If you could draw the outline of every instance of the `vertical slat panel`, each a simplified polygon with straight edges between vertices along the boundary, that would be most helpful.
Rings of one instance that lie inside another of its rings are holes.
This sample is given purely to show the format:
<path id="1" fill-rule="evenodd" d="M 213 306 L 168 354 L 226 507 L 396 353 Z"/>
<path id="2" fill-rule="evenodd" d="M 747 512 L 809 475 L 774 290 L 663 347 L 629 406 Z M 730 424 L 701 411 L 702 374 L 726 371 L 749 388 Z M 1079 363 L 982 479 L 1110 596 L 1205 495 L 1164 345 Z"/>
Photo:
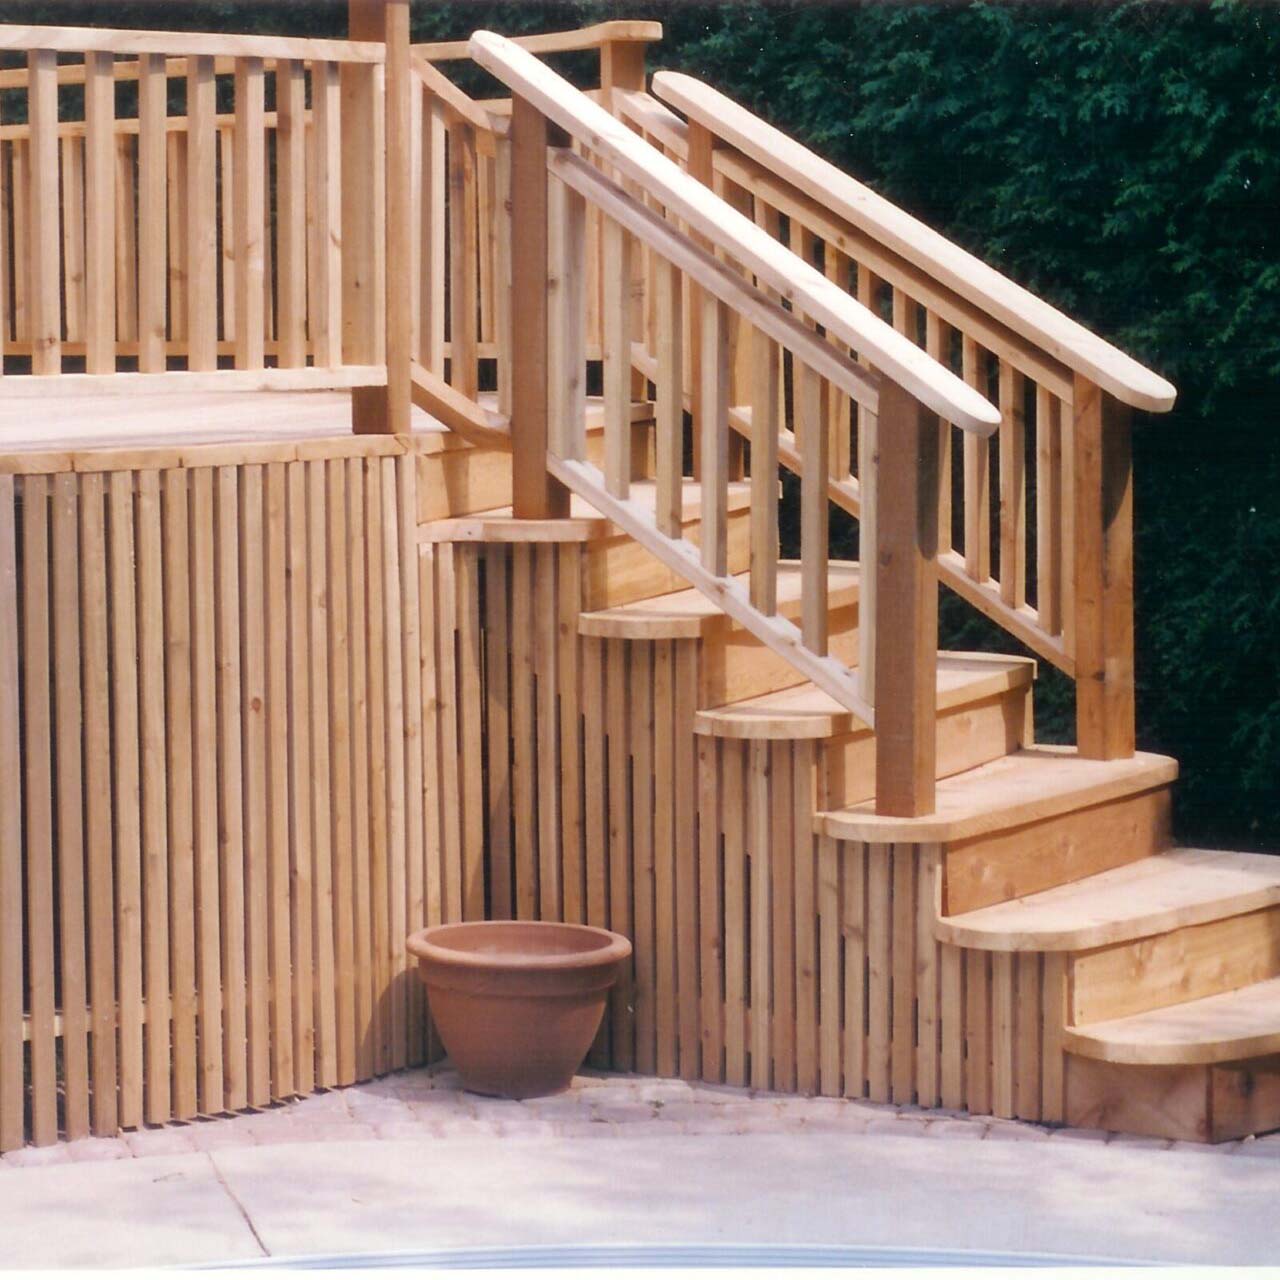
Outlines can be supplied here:
<path id="1" fill-rule="evenodd" d="M 630 238 L 624 229 L 611 219 L 606 219 L 603 229 L 601 265 L 603 289 L 603 324 L 605 472 L 606 487 L 613 496 L 625 499 L 629 496 L 631 476 L 631 297 L 630 292 L 632 252 Z"/>
<path id="2" fill-rule="evenodd" d="M 235 72 L 234 176 L 234 262 L 236 283 L 235 366 L 240 369 L 262 368 L 264 361 L 265 322 L 264 311 L 264 224 L 265 210 L 264 167 L 265 163 L 264 70 L 261 58 L 237 58 Z"/>
<path id="3" fill-rule="evenodd" d="M 941 1037 L 940 1102 L 943 1107 L 955 1110 L 964 1107 L 964 1022 L 963 953 L 959 947 L 943 945 L 940 949 L 940 1031 Z"/>
<path id="4" fill-rule="evenodd" d="M 722 1079 L 723 1031 L 723 1009 L 721 986 L 723 948 L 722 935 L 722 890 L 720 870 L 721 790 L 717 739 L 706 735 L 697 737 L 698 781 L 700 976 L 701 991 L 702 1078 L 714 1083 Z"/>
<path id="5" fill-rule="evenodd" d="M 747 748 L 738 742 L 727 741 L 721 744 L 722 764 L 724 859 L 725 1075 L 726 1082 L 741 1087 L 747 1082 L 747 912 L 746 807 L 748 794 L 744 776 Z"/>
<path id="6" fill-rule="evenodd" d="M 750 591 L 752 605 L 766 614 L 775 614 L 777 605 L 778 515 L 778 415 L 780 392 L 781 352 L 776 342 L 758 330 L 753 330 L 751 342 L 753 355 L 751 389 L 752 428 L 751 439 Z M 822 505 L 825 514 L 826 500 L 824 479 Z"/>
<path id="7" fill-rule="evenodd" d="M 450 128 L 448 155 L 449 208 L 450 333 L 450 384 L 464 396 L 474 399 L 478 388 L 477 348 L 478 340 L 478 220 L 476 172 L 477 164 L 475 132 L 471 125 L 457 123 Z"/>
<path id="8" fill-rule="evenodd" d="M 659 1076 L 675 1076 L 678 1062 L 677 1047 L 675 877 L 676 873 L 674 740 L 675 736 L 675 641 L 665 640 L 655 642 L 654 665 L 655 783 L 654 828 L 655 965 L 657 972 L 655 987 L 656 1061 Z M 585 779 L 587 812 L 589 819 L 595 807 L 592 790 L 594 741 L 589 731 L 585 743 L 586 774 Z M 587 679 L 590 667 L 584 665 L 583 703 L 588 731 L 593 725 L 597 686 Z M 601 642 L 592 640 L 584 641 L 584 655 L 589 657 Z M 588 822 L 587 847 L 591 851 L 594 827 Z"/>
<path id="9" fill-rule="evenodd" d="M 486 697 L 488 818 L 486 823 L 491 914 L 496 920 L 513 918 L 510 722 L 510 651 L 508 577 L 509 548 L 504 544 L 492 544 L 485 548 L 486 637 Z"/>
<path id="10" fill-rule="evenodd" d="M 27 262 L 28 286 L 27 300 L 32 354 L 32 372 L 41 376 L 60 373 L 62 317 L 60 279 L 59 181 L 58 168 L 58 103 L 56 57 L 50 50 L 33 50 L 28 54 L 29 82 L 28 96 L 29 136 L 28 224 L 30 231 Z"/>
<path id="11" fill-rule="evenodd" d="M 423 771 L 426 790 L 424 809 L 424 909 L 427 924 L 440 923 L 443 917 L 442 855 L 443 829 L 443 765 L 440 754 L 441 717 L 437 644 L 438 616 L 436 589 L 436 553 L 432 544 L 423 544 L 418 551 L 420 623 Z"/>
<path id="12" fill-rule="evenodd" d="M 136 582 L 134 575 L 133 475 L 129 472 L 114 472 L 109 476 L 110 590 L 112 734 L 111 753 L 113 780 L 116 893 L 116 933 L 120 1051 L 120 1126 L 134 1128 L 143 1120 L 143 1053 L 142 908 L 138 700 Z"/>
<path id="13" fill-rule="evenodd" d="M 90 968 L 90 996 L 92 1008 L 92 1069 L 93 1131 L 100 1135 L 113 1134 L 118 1128 L 116 1026 L 116 967 L 114 919 L 115 881 L 112 841 L 110 708 L 105 489 L 102 475 L 90 474 L 81 481 L 80 557 L 82 581 L 81 620 L 83 639 L 84 732 Z"/>
<path id="14" fill-rule="evenodd" d="M 171 964 L 173 1109 L 177 1118 L 189 1118 L 200 1110 L 199 1072 L 197 1062 L 197 993 L 196 942 L 198 926 L 196 916 L 195 824 L 193 758 L 193 728 L 196 716 L 193 688 L 192 610 L 191 589 L 196 579 L 189 513 L 188 472 L 170 468 L 163 473 L 163 581 L 165 653 L 165 732 Z"/>
<path id="15" fill-rule="evenodd" d="M 138 110 L 139 126 L 138 155 L 138 240 L 141 248 L 138 265 L 138 349 L 139 369 L 144 372 L 159 372 L 165 370 L 166 310 L 166 265 L 168 254 L 166 205 L 166 128 L 168 83 L 162 54 L 144 54 L 139 56 Z"/>
<path id="16" fill-rule="evenodd" d="M 630 684 L 627 642 L 614 640 L 605 644 L 606 664 L 605 680 L 607 741 L 609 928 L 626 936 L 631 936 L 631 850 L 628 688 Z M 613 1068 L 627 1071 L 633 1067 L 633 975 L 631 963 L 624 965 L 618 981 L 610 992 L 610 1026 Z M 695 994 L 682 983 L 680 995 L 682 1015 L 682 1072 L 686 1050 L 684 1014 L 687 1000 L 695 1000 Z M 696 948 L 697 938 L 682 928 L 679 945 Z M 689 882 L 696 885 L 696 865 L 689 868 Z"/>
<path id="17" fill-rule="evenodd" d="M 562 796 L 562 826 L 561 845 L 563 862 L 562 883 L 565 921 L 583 922 L 585 902 L 582 774 L 582 723 L 579 681 L 579 642 L 576 622 L 581 604 L 582 548 L 575 544 L 563 544 L 558 551 L 557 577 L 559 626 L 558 676 L 560 728 L 560 776 Z"/>
<path id="18" fill-rule="evenodd" d="M 608 921 L 608 886 L 606 859 L 608 835 L 604 671 L 604 640 L 587 637 L 582 640 L 582 683 L 585 826 L 585 917 L 588 924 L 602 926 Z M 607 1063 L 607 1028 L 602 1026 L 589 1060 L 594 1066 Z M 674 1017 L 672 1013 L 671 1052 L 672 1067 L 668 1074 L 674 1074 Z M 513 607 L 513 636 L 520 616 Z M 671 966 L 674 970 L 674 952 L 670 951 Z"/>
<path id="19" fill-rule="evenodd" d="M 900 844 L 892 848 L 892 1020 L 891 1039 L 892 1101 L 901 1104 L 912 1104 L 915 1094 L 916 1045 L 917 959 L 916 849 L 914 845 Z"/>
<path id="20" fill-rule="evenodd" d="M 214 65 L 211 57 L 189 58 L 187 79 L 186 232 L 185 238 L 188 368 L 195 370 L 213 370 L 217 363 L 217 188 L 216 165 L 218 140 L 216 121 Z"/>
<path id="21" fill-rule="evenodd" d="M 227 1109 L 239 1110 L 248 1104 L 248 1029 L 243 759 L 241 728 L 242 671 L 240 649 L 241 617 L 239 590 L 239 473 L 235 466 L 218 467 L 215 480 L 215 596 L 217 736 L 217 819 L 219 875 L 222 907 L 221 930 L 224 1083 Z"/>
<path id="22" fill-rule="evenodd" d="M 310 206 L 309 229 L 311 283 L 309 301 L 310 335 L 315 366 L 336 367 L 342 364 L 342 307 L 343 245 L 341 222 L 342 157 L 341 142 L 341 102 L 336 64 L 312 62 L 312 149 L 308 158 Z"/>
<path id="23" fill-rule="evenodd" d="M 659 530 L 669 538 L 681 537 L 684 440 L 684 384 L 685 380 L 683 342 L 684 314 L 681 278 L 676 268 L 665 260 L 654 258 L 657 333 L 656 436 L 656 518 Z"/>
<path id="24" fill-rule="evenodd" d="M 333 905 L 331 919 L 320 924 L 332 931 L 334 942 L 336 994 L 336 1064 L 338 1084 L 352 1083 L 356 1074 L 354 892 L 352 786 L 353 768 L 353 732 L 350 663 L 349 565 L 352 549 L 348 512 L 346 462 L 337 459 L 327 466 L 328 664 L 328 729 L 331 772 L 330 789 Z"/>
<path id="25" fill-rule="evenodd" d="M 634 909 L 632 935 L 634 946 L 635 1070 L 652 1075 L 656 1068 L 654 984 L 656 973 L 654 958 L 654 783 L 653 646 L 650 642 L 631 644 L 631 671 L 629 709 L 631 726 L 632 778 L 632 806 L 630 820 L 633 842 L 633 885 Z M 700 810 L 700 820 L 705 821 L 705 810 Z"/>
<path id="26" fill-rule="evenodd" d="M 835 846 L 841 862 L 841 929 L 844 941 L 844 1008 L 843 1091 L 846 1097 L 863 1097 L 866 1091 L 869 1054 L 866 1021 L 868 1006 L 866 909 L 867 905 L 867 846 L 861 843 L 842 843 Z"/>
<path id="27" fill-rule="evenodd" d="M 699 1078 L 699 982 L 696 826 L 696 758 L 694 748 L 693 722 L 697 707 L 697 641 L 678 639 L 675 643 L 675 747 L 673 755 L 675 770 L 676 890 L 680 1036 L 680 1075 L 687 1080 Z"/>
<path id="28" fill-rule="evenodd" d="M 920 845 L 917 852 L 916 963 L 917 1039 L 918 1043 L 915 1080 L 917 1100 L 920 1106 L 937 1106 L 939 1102 L 939 1079 L 940 1063 L 939 1042 L 940 966 L 939 945 L 934 936 L 934 925 L 938 912 L 938 880 L 939 850 L 936 845 Z"/>
<path id="29" fill-rule="evenodd" d="M 1002 601 L 1017 608 L 1026 602 L 1026 517 L 1025 378 L 1006 360 L 1001 360 L 999 372 L 999 394 L 1001 421 L 999 430 L 1000 504 L 1000 590 Z"/>
<path id="30" fill-rule="evenodd" d="M 246 944 L 248 1055 L 246 1084 L 249 1103 L 262 1107 L 270 1098 L 270 1007 L 268 918 L 269 856 L 268 831 L 266 685 L 264 488 L 262 466 L 244 466 L 240 479 L 238 520 L 240 649 L 241 677 L 239 705 L 226 708 L 239 717 L 242 737 L 242 774 Z"/>
<path id="31" fill-rule="evenodd" d="M 772 949 L 770 943 L 771 910 L 770 767 L 768 741 L 752 739 L 747 743 L 747 839 L 750 858 L 750 1082 L 753 1088 L 768 1089 L 772 1083 L 772 1071 L 770 999 L 772 988 Z"/>
<path id="32" fill-rule="evenodd" d="M 264 504 L 265 533 L 264 608 L 266 623 L 265 683 L 267 764 L 266 773 L 266 848 L 260 856 L 267 862 L 268 934 L 270 997 L 270 1078 L 273 1097 L 288 1097 L 294 1093 L 294 1017 L 289 826 L 291 798 L 289 781 L 290 715 L 288 695 L 289 583 L 287 512 L 287 471 L 300 470 L 300 464 L 273 463 L 266 465 Z M 303 892 L 309 892 L 309 879 Z"/>
<path id="33" fill-rule="evenodd" d="M 563 920 L 563 889 L 559 854 L 563 776 L 561 768 L 557 696 L 558 677 L 557 652 L 558 629 L 555 544 L 541 543 L 534 548 L 536 598 L 545 603 L 535 613 L 534 652 L 535 656 L 538 792 L 537 810 L 539 861 L 539 919 Z M 477 763 L 482 759 L 479 720 L 465 750 L 474 754 Z M 477 868 L 476 879 L 480 894 L 474 898 L 474 907 L 479 915 L 483 909 L 482 886 Z M 474 682 L 479 685 L 479 642 L 474 645 Z M 478 584 L 473 584 L 472 597 L 478 599 Z M 482 831 L 477 830 L 477 844 L 482 840 Z M 478 794 L 475 813 L 481 813 Z"/>
<path id="34" fill-rule="evenodd" d="M 990 500 L 990 483 L 989 440 L 967 431 L 963 438 L 964 491 L 964 549 L 965 573 L 975 581 L 983 584 L 991 577 Z M 962 371 L 965 382 L 985 395 L 986 374 L 985 354 L 973 338 L 964 334 L 962 342 Z"/>
<path id="35" fill-rule="evenodd" d="M 788 1092 L 795 1091 L 796 1042 L 795 1015 L 796 960 L 794 918 L 795 887 L 794 882 L 794 835 L 792 759 L 792 744 L 780 740 L 769 743 L 771 783 L 771 840 L 773 961 L 772 966 L 772 1033 L 774 1089 Z"/>
<path id="36" fill-rule="evenodd" d="M 796 1084 L 799 1092 L 811 1095 L 819 1090 L 818 1006 L 818 909 L 815 838 L 813 832 L 815 809 L 815 748 L 812 739 L 794 743 L 793 797 L 795 860 L 794 882 L 795 886 L 794 912 L 796 945 Z"/>
<path id="37" fill-rule="evenodd" d="M 891 1057 L 892 1023 L 891 988 L 892 972 L 892 860 L 891 845 L 868 845 L 868 888 L 865 912 L 868 960 L 868 1008 L 867 1069 L 868 1095 L 873 1101 L 888 1102 L 891 1096 Z"/>
<path id="38" fill-rule="evenodd" d="M 460 740 L 458 719 L 457 644 L 457 599 L 454 546 L 446 543 L 439 547 L 436 558 L 437 654 L 437 673 L 439 706 L 442 834 L 442 878 L 444 919 L 449 922 L 463 919 L 463 843 L 460 771 Z"/>
<path id="39" fill-rule="evenodd" d="M 964 954 L 965 970 L 965 1105 L 973 1114 L 989 1114 L 992 1106 L 991 1059 L 991 955 L 985 952 L 966 950 Z"/>
<path id="40" fill-rule="evenodd" d="M 991 1010 L 992 1082 L 991 1112 L 997 1116 L 1007 1118 L 1015 1115 L 1015 1058 L 1017 1027 L 1017 1008 L 1013 953 L 993 952 L 991 956 Z"/>
<path id="41" fill-rule="evenodd" d="M 71 1140 L 89 1133 L 88 1004 L 86 984 L 86 925 L 81 683 L 80 672 L 80 598 L 78 528 L 78 477 L 64 473 L 53 478 L 51 571 L 53 576 L 55 717 L 57 819 L 57 871 L 59 895 L 59 945 L 63 1017 L 61 1038 L 64 1100 L 64 1130 Z M 0 529 L 10 512 L 0 486 Z"/>
<path id="42" fill-rule="evenodd" d="M 461 546 L 455 553 L 457 592 L 457 661 L 460 765 L 462 770 L 462 868 L 461 907 L 463 919 L 483 919 L 485 895 L 484 876 L 482 685 L 482 637 L 480 629 L 480 591 L 477 546 Z M 550 609 L 538 609 L 536 627 L 552 614 Z M 544 589 L 540 574 L 535 575 L 535 591 L 541 593 Z M 541 654 L 535 629 L 535 658 Z M 539 547 L 535 558 L 540 561 L 544 548 Z M 539 795 L 539 813 L 546 799 Z M 557 823 L 550 822 L 553 833 Z"/>
<path id="43" fill-rule="evenodd" d="M 0 592 L 9 605 L 0 611 L 0 834 L 0 962 L 0 1151 L 16 1150 L 24 1144 L 23 935 L 21 729 L 18 616 L 17 542 L 13 476 L 0 476 Z"/>
<path id="44" fill-rule="evenodd" d="M 819 924 L 819 1092 L 824 1096 L 838 1096 L 841 1091 L 841 1004 L 840 941 L 841 936 L 839 846 L 833 838 L 825 835 L 817 838 L 817 907 Z"/>
<path id="45" fill-rule="evenodd" d="M 537 858 L 537 826 L 527 816 L 533 814 L 536 801 L 536 759 L 533 663 L 534 605 L 534 557 L 532 544 L 515 545 L 512 550 L 511 619 L 511 690 L 512 790 L 515 820 L 515 897 L 516 917 L 523 920 L 536 918 L 538 898 Z M 591 923 L 604 923 L 602 918 Z"/>
<path id="46" fill-rule="evenodd" d="M 145 982 L 146 1004 L 145 1051 L 145 1117 L 150 1124 L 164 1123 L 171 1113 L 171 1005 L 169 908 L 167 747 L 165 729 L 165 651 L 160 473 L 150 470 L 137 474 L 136 538 L 138 645 L 138 671 L 140 702 L 140 767 L 142 798 L 142 898 L 145 914 Z"/>
<path id="47" fill-rule="evenodd" d="M 1043 997 L 1042 1094 L 1040 1118 L 1046 1123 L 1062 1123 L 1065 1115 L 1065 1066 L 1064 1033 L 1067 1015 L 1068 967 L 1066 953 L 1050 952 L 1043 956 Z"/>
<path id="48" fill-rule="evenodd" d="M 112 54 L 90 53 L 85 55 L 86 183 L 86 372 L 106 374 L 115 370 L 116 316 L 115 123 L 115 91 Z M 140 82 L 139 127 L 146 127 L 145 178 L 154 181 L 156 145 L 152 86 Z M 145 210 L 149 225 L 163 215 L 163 196 L 155 206 Z M 163 255 L 164 239 L 161 235 L 156 249 Z M 149 255 L 154 251 L 151 242 L 144 240 Z M 140 163 L 143 158 L 140 133 Z M 149 114 L 143 118 L 144 105 Z"/>
<path id="49" fill-rule="evenodd" d="M 1015 955 L 1015 992 L 1017 1013 L 1014 1112 L 1018 1118 L 1038 1121 L 1041 1117 L 1041 1080 L 1042 1068 L 1041 1037 L 1044 1022 L 1041 1003 L 1042 989 L 1041 955 L 1034 952 L 1020 952 Z"/>
<path id="50" fill-rule="evenodd" d="M 729 352 L 728 348 L 729 318 L 728 306 L 704 292 L 701 299 L 701 420 L 697 428 L 700 436 L 701 526 L 700 535 L 702 564 L 711 573 L 723 577 L 727 572 L 727 495 L 729 444 L 728 408 Z"/>
<path id="51" fill-rule="evenodd" d="M 314 950 L 313 791 L 319 772 L 313 767 L 310 674 L 310 596 L 308 550 L 308 463 L 296 462 L 287 466 L 285 477 L 288 635 L 286 654 L 286 695 L 288 702 L 288 872 L 292 888 L 289 926 L 290 930 L 295 1087 L 299 1093 L 309 1092 L 316 1080 L 315 1006 L 313 982 Z"/>
<path id="52" fill-rule="evenodd" d="M 43 475 L 30 475 L 23 479 L 22 597 L 23 735 L 22 755 L 24 790 L 22 813 L 25 832 L 27 992 L 29 1014 L 31 1131 L 35 1145 L 50 1145 L 57 1137 L 54 963 L 52 730 L 50 700 L 48 479 Z"/>

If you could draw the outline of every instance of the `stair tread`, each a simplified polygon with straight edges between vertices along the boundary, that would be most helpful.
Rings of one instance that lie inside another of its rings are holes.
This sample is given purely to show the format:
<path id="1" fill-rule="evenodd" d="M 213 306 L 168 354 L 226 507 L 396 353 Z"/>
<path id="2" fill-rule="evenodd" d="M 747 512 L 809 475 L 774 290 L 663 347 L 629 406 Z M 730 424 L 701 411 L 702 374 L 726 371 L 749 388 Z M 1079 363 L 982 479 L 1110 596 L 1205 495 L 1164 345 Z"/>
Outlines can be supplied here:
<path id="1" fill-rule="evenodd" d="M 818 815 L 818 831 L 836 838 L 876 843 L 903 842 L 927 843 L 963 840 L 1041 820 L 1170 783 L 1178 776 L 1176 760 L 1142 751 L 1127 759 L 1102 761 L 1080 758 L 1075 748 L 1038 744 L 938 782 L 935 812 L 915 819 L 876 815 L 874 800 Z"/>
<path id="2" fill-rule="evenodd" d="M 1119 1064 L 1148 1065 L 1190 1065 L 1236 1061 L 1270 1055 L 1280 1051 L 1280 978 L 1271 978 L 1239 989 L 1124 1017 L 1066 1028 L 1065 1048 L 1078 1055 Z"/>
<path id="3" fill-rule="evenodd" d="M 1162 933 L 1172 929 L 1210 922 L 1280 903 L 1280 858 L 1264 854 L 1185 848 L 1177 848 L 1028 896 L 940 919 L 934 932 L 939 940 L 968 948 L 999 951 L 1051 951 L 1082 950 Z"/>
<path id="4" fill-rule="evenodd" d="M 628 640 L 700 638 L 721 620 L 732 625 L 720 606 L 696 588 L 687 588 L 604 609 L 581 614 L 578 629 L 582 635 Z M 831 608 L 840 608 L 857 602 L 861 570 L 856 562 L 832 561 L 829 567 L 829 602 Z M 799 562 L 783 561 L 778 565 L 777 590 L 779 613 L 798 612 L 801 590 L 801 573 Z M 749 584 L 749 571 L 731 576 L 745 587 Z"/>
<path id="5" fill-rule="evenodd" d="M 759 738 L 818 739 L 872 731 L 859 717 L 810 681 L 698 712 L 694 730 L 712 736 L 744 739 Z M 939 712 L 961 704 L 999 695 L 1015 687 L 1029 685 L 1034 677 L 1035 663 L 1032 659 L 983 653 L 942 652 L 938 653 L 937 706 Z"/>

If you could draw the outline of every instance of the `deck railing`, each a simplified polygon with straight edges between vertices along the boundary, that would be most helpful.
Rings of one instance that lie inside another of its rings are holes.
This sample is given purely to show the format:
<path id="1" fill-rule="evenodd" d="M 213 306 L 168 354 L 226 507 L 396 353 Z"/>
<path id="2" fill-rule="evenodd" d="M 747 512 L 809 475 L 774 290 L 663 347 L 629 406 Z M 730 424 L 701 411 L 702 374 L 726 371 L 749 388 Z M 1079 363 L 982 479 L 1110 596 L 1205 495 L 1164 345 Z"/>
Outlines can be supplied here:
<path id="1" fill-rule="evenodd" d="M 523 231 L 513 282 L 514 376 L 521 393 L 512 415 L 517 514 L 540 518 L 565 513 L 569 488 L 583 495 L 812 680 L 877 728 L 877 804 L 882 812 L 916 814 L 933 809 L 936 618 L 937 414 L 981 436 L 995 429 L 999 415 L 983 397 L 672 163 L 526 51 L 491 33 L 476 33 L 470 44 L 473 59 L 512 89 L 512 219 Z M 827 441 L 822 404 L 846 396 L 880 421 L 880 485 L 884 498 L 877 560 L 864 563 L 864 581 L 877 576 L 876 605 L 859 620 L 879 654 L 870 684 L 827 655 Z M 753 446 L 752 574 L 749 592 L 728 576 L 725 544 L 731 437 L 730 318 L 751 337 L 756 375 L 748 429 Z M 802 627 L 777 616 L 773 585 L 777 555 L 776 458 L 781 435 L 777 410 L 784 350 L 790 353 L 795 395 L 789 446 L 799 454 L 802 479 Z M 585 461 L 581 403 L 585 374 L 585 208 L 603 214 L 600 255 L 605 431 L 603 472 Z M 657 391 L 657 481 L 652 512 L 631 495 L 630 408 L 636 354 Z M 680 537 L 675 501 L 681 486 L 685 389 L 691 391 L 702 503 L 699 552 Z M 652 277 L 652 362 L 646 362 L 633 287 L 640 252 Z M 817 333 L 818 326 L 866 360 L 866 371 Z M 698 369 L 686 378 L 682 337 L 687 327 Z"/>
<path id="2" fill-rule="evenodd" d="M 938 567 L 941 580 L 1018 639 L 1076 680 L 1078 744 L 1083 755 L 1105 759 L 1131 755 L 1134 749 L 1132 585 L 1131 411 L 1164 412 L 1177 394 L 1169 383 L 721 94 L 685 75 L 661 71 L 653 77 L 652 93 L 687 116 L 687 124 L 647 95 L 628 94 L 617 104 L 621 115 L 684 163 L 685 167 L 866 306 L 891 318 L 894 327 L 1000 405 L 1000 428 L 994 440 L 966 431 L 960 440 L 943 414 L 937 448 L 940 466 Z M 874 421 L 861 414 L 856 452 L 850 448 L 851 415 L 847 403 L 831 402 L 831 499 L 861 519 L 863 556 L 876 549 L 874 492 L 867 482 L 876 451 Z M 963 482 L 952 484 L 953 451 Z"/>
<path id="3" fill-rule="evenodd" d="M 84 373 L 90 377 L 187 371 L 202 387 L 364 385 L 385 382 L 385 326 L 380 277 L 383 230 L 384 43 L 72 28 L 0 26 L 0 51 L 25 55 L 25 65 L 0 71 L 0 245 L 0 326 L 5 356 L 24 358 L 35 376 Z M 84 379 L 62 379 L 60 390 L 84 390 Z"/>

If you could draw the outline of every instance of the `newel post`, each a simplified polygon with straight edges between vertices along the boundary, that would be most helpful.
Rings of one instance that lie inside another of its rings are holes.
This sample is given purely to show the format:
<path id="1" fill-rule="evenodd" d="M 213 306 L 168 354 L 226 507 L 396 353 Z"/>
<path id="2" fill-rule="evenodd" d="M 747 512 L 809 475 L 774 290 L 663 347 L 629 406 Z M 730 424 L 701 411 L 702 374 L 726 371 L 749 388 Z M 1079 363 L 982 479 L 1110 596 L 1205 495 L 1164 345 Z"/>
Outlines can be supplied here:
<path id="1" fill-rule="evenodd" d="M 385 64 L 380 67 L 342 66 L 343 357 L 346 363 L 386 363 L 387 386 L 355 388 L 352 394 L 352 426 L 357 433 L 407 434 L 410 428 L 410 369 L 412 334 L 412 243 L 411 90 L 409 0 L 348 0 L 350 39 L 385 43 Z"/>
<path id="2" fill-rule="evenodd" d="M 569 492 L 546 470 L 549 435 L 549 377 L 552 369 L 549 346 L 548 122 L 539 110 L 517 94 L 513 98 L 510 134 L 511 158 L 511 225 L 512 229 L 511 298 L 513 345 L 511 371 L 514 393 L 511 417 L 513 468 L 513 515 L 520 519 L 561 518 L 569 514 Z"/>
<path id="3" fill-rule="evenodd" d="M 1130 409 L 1079 374 L 1074 383 L 1074 588 L 1078 750 L 1086 758 L 1106 760 L 1131 757 L 1135 749 L 1133 582 L 1133 505 Z"/>
<path id="4" fill-rule="evenodd" d="M 938 418 L 901 388 L 885 379 L 881 386 L 879 407 L 875 635 L 876 812 L 885 816 L 913 817 L 931 813 L 935 807 L 937 626 L 938 622 L 937 549 L 939 473 Z"/>

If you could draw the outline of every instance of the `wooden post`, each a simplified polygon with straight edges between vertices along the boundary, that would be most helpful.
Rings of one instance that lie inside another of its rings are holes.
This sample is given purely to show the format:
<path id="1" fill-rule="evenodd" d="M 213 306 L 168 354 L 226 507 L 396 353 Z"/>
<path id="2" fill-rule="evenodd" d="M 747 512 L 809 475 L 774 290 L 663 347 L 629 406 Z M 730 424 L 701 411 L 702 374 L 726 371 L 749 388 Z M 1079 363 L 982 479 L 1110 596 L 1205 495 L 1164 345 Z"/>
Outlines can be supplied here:
<path id="1" fill-rule="evenodd" d="M 517 249 L 512 256 L 512 331 L 517 336 L 512 357 L 512 382 L 519 392 L 514 398 L 511 423 L 513 462 L 513 514 L 518 519 L 540 519 L 566 517 L 569 511 L 569 492 L 549 475 L 546 463 L 549 433 L 548 391 L 549 353 L 548 175 L 547 171 L 548 123 L 535 106 L 519 96 L 514 97 L 510 133 L 512 153 L 512 236 Z"/>
<path id="2" fill-rule="evenodd" d="M 879 402 L 878 537 L 876 572 L 876 812 L 886 816 L 913 817 L 932 812 L 935 806 L 937 623 L 938 418 L 887 378 L 882 383 Z"/>
<path id="3" fill-rule="evenodd" d="M 386 43 L 380 109 L 377 67 L 342 67 L 343 205 L 344 359 L 354 363 L 387 363 L 387 386 L 352 390 L 352 424 L 355 432 L 403 434 L 409 432 L 412 310 L 412 245 L 409 11 L 409 0 L 348 0 L 350 39 Z M 367 184 L 360 180 L 361 171 L 369 173 Z"/>
<path id="4" fill-rule="evenodd" d="M 1133 636 L 1133 505 L 1131 453 L 1131 410 L 1079 374 L 1074 385 L 1074 480 L 1075 528 L 1074 591 L 1078 750 L 1083 757 L 1102 760 L 1132 757 L 1135 747 Z"/>

